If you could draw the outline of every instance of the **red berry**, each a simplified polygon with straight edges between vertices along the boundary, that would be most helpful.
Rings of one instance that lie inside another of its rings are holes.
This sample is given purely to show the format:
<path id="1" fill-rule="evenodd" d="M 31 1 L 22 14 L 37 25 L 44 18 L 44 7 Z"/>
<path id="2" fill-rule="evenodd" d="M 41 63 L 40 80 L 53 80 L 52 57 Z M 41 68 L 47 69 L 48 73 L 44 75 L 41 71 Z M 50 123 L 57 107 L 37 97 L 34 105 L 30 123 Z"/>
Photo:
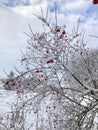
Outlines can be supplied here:
<path id="1" fill-rule="evenodd" d="M 47 64 L 55 62 L 52 60 L 54 59 L 51 59 L 46 62 Z"/>
<path id="2" fill-rule="evenodd" d="M 93 4 L 98 4 L 98 0 L 93 0 Z"/>
<path id="3" fill-rule="evenodd" d="M 36 70 L 36 73 L 38 73 L 42 72 L 42 70 Z"/>
<path id="4" fill-rule="evenodd" d="M 81 50 L 80 54 L 82 55 L 83 53 Z"/>
<path id="5" fill-rule="evenodd" d="M 56 28 L 56 32 L 60 32 L 60 31 L 59 27 L 57 30 Z"/>
<path id="6" fill-rule="evenodd" d="M 62 35 L 65 35 L 66 34 L 65 29 L 62 33 Z"/>
<path id="7" fill-rule="evenodd" d="M 23 58 L 22 57 L 21 62 L 27 60 L 27 58 Z"/>
<path id="8" fill-rule="evenodd" d="M 46 49 L 46 53 L 49 53 L 48 49 L 47 51 Z"/>

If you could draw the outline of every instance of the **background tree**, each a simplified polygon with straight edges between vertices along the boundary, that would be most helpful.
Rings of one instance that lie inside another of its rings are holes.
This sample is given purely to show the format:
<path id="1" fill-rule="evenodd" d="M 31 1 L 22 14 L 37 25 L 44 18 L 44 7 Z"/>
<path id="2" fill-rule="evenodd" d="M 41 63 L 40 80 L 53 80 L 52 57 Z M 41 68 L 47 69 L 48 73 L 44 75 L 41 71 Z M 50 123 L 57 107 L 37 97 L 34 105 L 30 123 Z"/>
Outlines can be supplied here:
<path id="1" fill-rule="evenodd" d="M 14 79 L 15 75 L 14 77 L 14 72 L 12 70 L 7 76 L 7 78 L 3 79 L 5 78 L 2 79 L 3 87 L 8 90 L 14 90 L 15 84 Z"/>

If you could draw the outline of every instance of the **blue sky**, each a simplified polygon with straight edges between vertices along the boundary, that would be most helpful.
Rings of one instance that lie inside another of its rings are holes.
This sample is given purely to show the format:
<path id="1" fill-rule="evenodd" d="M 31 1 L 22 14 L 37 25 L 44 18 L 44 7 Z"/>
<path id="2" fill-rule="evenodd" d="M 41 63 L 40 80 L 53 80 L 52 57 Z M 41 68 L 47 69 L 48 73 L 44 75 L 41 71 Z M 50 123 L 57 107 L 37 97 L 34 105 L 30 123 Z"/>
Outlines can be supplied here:
<path id="1" fill-rule="evenodd" d="M 9 73 L 14 67 L 15 65 L 18 69 L 22 68 L 20 63 L 19 60 L 21 57 L 21 50 L 25 50 L 25 49 L 27 45 L 27 41 L 26 43 L 27 38 L 23 33 L 24 31 L 29 32 L 28 25 L 29 22 L 34 32 L 35 31 L 42 30 L 42 27 L 40 22 L 34 17 L 33 17 L 32 13 L 40 14 L 41 5 L 43 9 L 43 13 L 45 14 L 48 6 L 49 6 L 49 16 L 53 18 L 54 14 L 54 7 L 57 6 L 58 12 L 58 24 L 62 25 L 65 24 L 67 25 L 67 29 L 69 30 L 73 28 L 77 23 L 77 21 L 80 17 L 80 22 L 81 26 L 86 32 L 86 37 L 89 41 L 88 46 L 91 48 L 98 48 L 98 39 L 88 36 L 91 35 L 97 35 L 98 37 L 98 5 L 94 5 L 92 4 L 92 0 L 0 0 L 0 62 L 1 60 L 0 67 L 0 77 L 1 77 L 5 75 L 3 71 L 4 70 Z"/>

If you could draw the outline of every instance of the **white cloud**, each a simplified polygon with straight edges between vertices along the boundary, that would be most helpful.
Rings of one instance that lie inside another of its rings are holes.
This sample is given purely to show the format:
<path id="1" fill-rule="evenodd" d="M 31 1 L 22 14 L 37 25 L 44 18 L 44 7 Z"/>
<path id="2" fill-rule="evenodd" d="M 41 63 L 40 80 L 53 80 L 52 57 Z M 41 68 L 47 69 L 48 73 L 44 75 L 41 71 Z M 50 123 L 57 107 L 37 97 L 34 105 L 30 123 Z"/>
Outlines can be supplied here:
<path id="1" fill-rule="evenodd" d="M 38 3 L 34 1 L 33 2 L 32 0 L 31 5 L 26 6 L 22 5 L 24 6 L 20 6 L 12 7 L 11 9 L 16 12 L 23 15 L 24 16 L 28 17 L 32 17 L 33 12 L 34 13 L 37 14 L 41 14 L 41 6 L 43 10 L 43 12 L 46 12 L 48 5 L 48 3 L 46 2 Z"/>
<path id="2" fill-rule="evenodd" d="M 24 50 L 25 49 L 27 45 L 26 41 L 27 39 L 27 37 L 24 33 L 23 35 L 23 31 L 29 32 L 28 23 L 30 23 L 32 28 L 34 29 L 32 30 L 41 30 L 40 22 L 36 19 L 29 18 L 23 17 L 23 16 L 16 13 L 7 8 L 2 6 L 1 4 L 0 7 L 0 75 L 3 75 L 2 69 L 6 69 L 4 70 L 9 71 L 14 68 L 12 67 L 15 66 L 20 65 L 17 63 L 17 59 L 21 58 L 21 54 L 20 50 Z"/>
<path id="3" fill-rule="evenodd" d="M 66 11 L 72 13 L 79 13 L 77 14 L 82 13 L 86 12 L 91 5 L 91 2 L 90 1 L 82 0 L 74 0 L 72 1 L 71 1 L 67 3 L 64 5 L 62 5 L 62 11 Z"/>

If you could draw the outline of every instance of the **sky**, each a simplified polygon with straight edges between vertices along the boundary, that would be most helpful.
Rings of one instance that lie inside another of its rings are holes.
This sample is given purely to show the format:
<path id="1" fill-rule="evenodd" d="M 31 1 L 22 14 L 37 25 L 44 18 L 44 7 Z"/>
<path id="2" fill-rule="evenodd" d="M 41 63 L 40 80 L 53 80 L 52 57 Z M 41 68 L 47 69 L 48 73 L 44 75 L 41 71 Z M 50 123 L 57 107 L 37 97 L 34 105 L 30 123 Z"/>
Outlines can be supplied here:
<path id="1" fill-rule="evenodd" d="M 86 34 L 86 38 L 89 42 L 87 44 L 89 48 L 98 48 L 98 39 L 90 36 L 91 35 L 93 35 L 98 36 L 98 5 L 94 5 L 92 4 L 92 0 L 0 0 L 0 77 L 4 77 L 6 75 L 5 72 L 8 73 L 16 67 L 17 67 L 20 71 L 22 67 L 20 61 L 22 55 L 22 51 L 26 51 L 25 50 L 28 44 L 26 42 L 28 38 L 23 32 L 29 32 L 29 29 L 28 24 L 30 24 L 34 32 L 38 32 L 42 30 L 42 25 L 40 21 L 32 15 L 33 13 L 37 14 L 41 14 L 41 6 L 43 10 L 43 14 L 45 15 L 47 11 L 47 7 L 49 7 L 49 18 L 50 16 L 53 20 L 54 19 L 54 15 L 55 7 L 57 7 L 57 11 L 58 15 L 57 16 L 58 20 L 58 24 L 61 25 L 65 24 L 66 25 L 68 30 L 72 30 L 75 25 L 76 27 L 78 19 L 80 19 L 80 26 L 85 30 Z"/>

